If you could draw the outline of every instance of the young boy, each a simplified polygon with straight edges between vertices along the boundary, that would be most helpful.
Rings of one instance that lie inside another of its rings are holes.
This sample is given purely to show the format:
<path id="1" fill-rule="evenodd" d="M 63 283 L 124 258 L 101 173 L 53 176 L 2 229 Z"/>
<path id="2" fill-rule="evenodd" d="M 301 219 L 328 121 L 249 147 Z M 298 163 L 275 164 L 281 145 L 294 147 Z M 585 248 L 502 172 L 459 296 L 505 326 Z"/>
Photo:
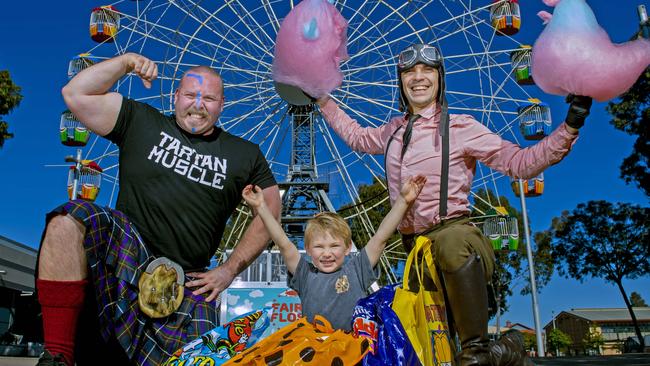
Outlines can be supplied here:
<path id="1" fill-rule="evenodd" d="M 262 192 L 258 187 L 250 185 L 244 188 L 242 195 L 244 199 L 264 223 L 272 239 L 279 248 L 287 266 L 289 274 L 289 286 L 297 291 L 302 303 L 302 313 L 312 322 L 316 313 L 324 316 L 335 329 L 351 330 L 351 319 L 354 307 L 359 299 L 366 296 L 368 287 L 377 279 L 373 270 L 378 261 L 388 239 L 395 231 L 406 211 L 419 194 L 427 178 L 419 174 L 416 178 L 410 177 L 401 189 L 400 196 L 382 222 L 374 235 L 363 249 L 356 255 L 350 256 L 349 260 L 345 260 L 351 250 L 351 230 L 345 221 L 337 214 L 330 212 L 319 213 L 312 219 L 308 221 L 304 238 L 305 248 L 311 259 L 310 264 L 301 256 L 297 248 L 288 238 L 275 218 L 265 204 Z"/>

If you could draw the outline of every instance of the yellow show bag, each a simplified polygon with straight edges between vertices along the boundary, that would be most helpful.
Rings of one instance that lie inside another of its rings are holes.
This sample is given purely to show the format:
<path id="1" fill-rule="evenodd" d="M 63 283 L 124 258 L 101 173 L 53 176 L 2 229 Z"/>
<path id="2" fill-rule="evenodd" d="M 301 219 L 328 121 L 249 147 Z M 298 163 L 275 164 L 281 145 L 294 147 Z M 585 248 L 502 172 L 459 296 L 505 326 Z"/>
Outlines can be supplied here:
<path id="1" fill-rule="evenodd" d="M 449 334 L 443 290 L 435 265 L 431 247 L 432 243 L 428 238 L 420 236 L 416 238 L 415 248 L 410 252 L 406 263 L 402 288 L 396 288 L 395 295 L 392 308 L 398 316 L 419 359 L 424 366 L 449 366 L 453 365 L 454 348 Z M 410 289 L 409 282 L 414 267 L 418 289 Z M 425 282 L 425 265 L 432 278 Z"/>

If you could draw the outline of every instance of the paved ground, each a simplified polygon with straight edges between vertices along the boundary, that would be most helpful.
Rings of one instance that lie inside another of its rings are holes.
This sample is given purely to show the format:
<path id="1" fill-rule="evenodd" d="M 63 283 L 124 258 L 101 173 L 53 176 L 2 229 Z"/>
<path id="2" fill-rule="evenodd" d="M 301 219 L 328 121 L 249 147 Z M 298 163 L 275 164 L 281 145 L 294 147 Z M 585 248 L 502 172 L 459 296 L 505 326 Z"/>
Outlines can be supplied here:
<path id="1" fill-rule="evenodd" d="M 0 365 L 3 366 L 35 366 L 37 362 L 38 358 L 24 357 L 10 357 L 0 356 Z"/>
<path id="2" fill-rule="evenodd" d="M 632 365 L 636 366 L 645 365 L 650 365 L 650 353 L 645 353 L 643 354 L 629 354 L 613 356 L 608 356 L 572 357 L 550 358 L 539 358 L 533 359 L 534 365 L 555 366 L 567 366 L 572 365 L 597 366 L 601 365 L 614 366 L 623 366 Z"/>
<path id="3" fill-rule="evenodd" d="M 650 366 L 650 352 L 643 354 L 629 354 L 617 356 L 583 357 L 549 358 L 539 358 L 533 359 L 535 365 L 554 366 L 567 366 L 571 365 L 586 366 L 597 366 L 601 365 L 614 366 L 642 366 L 640 365 Z M 0 366 L 33 366 L 37 363 L 37 358 L 21 357 L 0 357 Z"/>

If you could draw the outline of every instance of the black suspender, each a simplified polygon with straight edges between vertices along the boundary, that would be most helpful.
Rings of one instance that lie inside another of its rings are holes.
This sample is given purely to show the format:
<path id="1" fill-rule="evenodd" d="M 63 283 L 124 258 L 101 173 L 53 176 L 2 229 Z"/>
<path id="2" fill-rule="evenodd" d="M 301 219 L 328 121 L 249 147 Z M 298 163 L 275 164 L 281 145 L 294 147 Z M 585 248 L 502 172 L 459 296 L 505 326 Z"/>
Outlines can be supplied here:
<path id="1" fill-rule="evenodd" d="M 439 127 L 439 134 L 442 138 L 442 157 L 441 172 L 440 195 L 440 203 L 439 214 L 441 220 L 445 218 L 447 214 L 448 185 L 449 165 L 449 115 L 447 106 L 445 102 L 442 107 L 441 116 Z M 388 150 L 396 134 L 403 126 L 399 126 L 391 135 L 386 145 L 384 156 L 384 167 L 387 174 L 387 156 Z"/>

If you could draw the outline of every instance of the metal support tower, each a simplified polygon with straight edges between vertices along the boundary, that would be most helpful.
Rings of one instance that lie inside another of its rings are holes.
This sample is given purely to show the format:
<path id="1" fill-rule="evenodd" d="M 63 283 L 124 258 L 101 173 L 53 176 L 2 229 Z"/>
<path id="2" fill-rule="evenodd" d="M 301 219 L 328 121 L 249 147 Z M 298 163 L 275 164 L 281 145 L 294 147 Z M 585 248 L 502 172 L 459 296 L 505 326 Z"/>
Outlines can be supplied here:
<path id="1" fill-rule="evenodd" d="M 282 206 L 281 223 L 290 239 L 302 249 L 302 243 L 306 221 L 319 212 L 326 211 L 335 211 L 333 206 L 327 195 L 329 188 L 329 183 L 319 178 L 316 168 L 314 138 L 314 106 L 310 104 L 302 106 L 289 105 L 288 113 L 292 119 L 291 157 L 286 181 L 278 184 L 282 195 Z"/>

